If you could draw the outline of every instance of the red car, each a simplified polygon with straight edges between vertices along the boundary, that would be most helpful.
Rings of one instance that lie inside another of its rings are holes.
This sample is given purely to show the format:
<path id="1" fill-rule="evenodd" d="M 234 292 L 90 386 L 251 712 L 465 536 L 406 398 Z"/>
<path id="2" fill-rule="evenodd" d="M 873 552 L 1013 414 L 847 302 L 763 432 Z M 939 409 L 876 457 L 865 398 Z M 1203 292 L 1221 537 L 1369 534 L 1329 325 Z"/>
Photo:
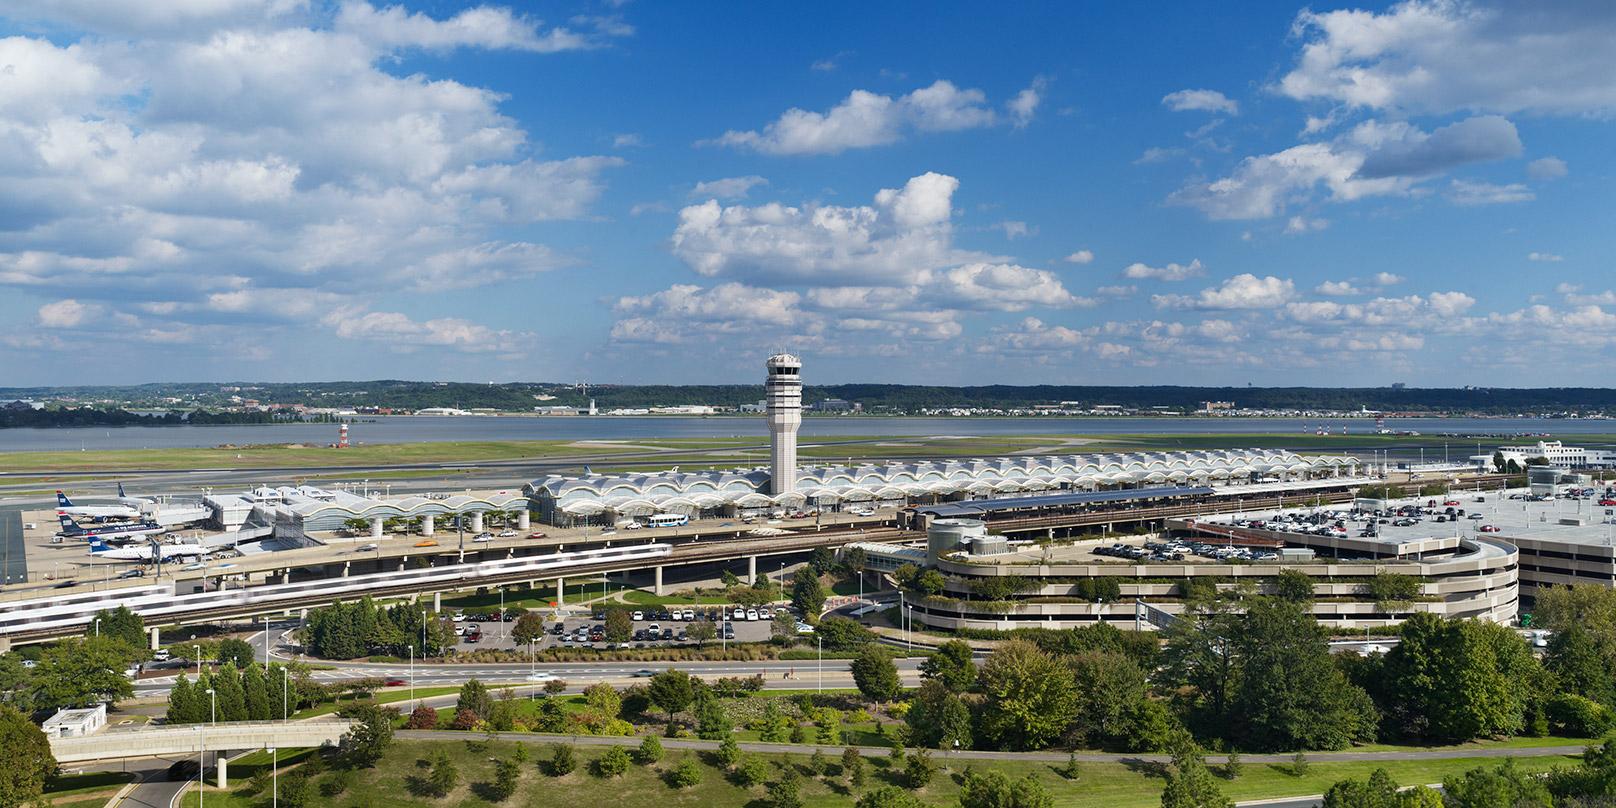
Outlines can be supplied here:
<path id="1" fill-rule="evenodd" d="M 1448 500 L 1443 503 L 1444 506 L 1457 506 L 1461 504 L 1458 500 Z"/>
<path id="2" fill-rule="evenodd" d="M 1483 525 L 1478 528 L 1478 532 L 1487 533 L 1493 533 L 1500 532 L 1500 528 L 1494 525 Z"/>
<path id="3" fill-rule="evenodd" d="M 1606 498 L 1598 501 L 1599 506 L 1616 506 L 1616 499 L 1612 499 Z"/>
<path id="4" fill-rule="evenodd" d="M 391 687 L 395 687 L 404 686 L 408 684 L 406 680 L 395 678 L 386 679 L 384 686 Z"/>
<path id="5" fill-rule="evenodd" d="M 547 537 L 547 534 L 543 532 L 531 532 L 527 538 L 532 539 L 542 539 Z"/>

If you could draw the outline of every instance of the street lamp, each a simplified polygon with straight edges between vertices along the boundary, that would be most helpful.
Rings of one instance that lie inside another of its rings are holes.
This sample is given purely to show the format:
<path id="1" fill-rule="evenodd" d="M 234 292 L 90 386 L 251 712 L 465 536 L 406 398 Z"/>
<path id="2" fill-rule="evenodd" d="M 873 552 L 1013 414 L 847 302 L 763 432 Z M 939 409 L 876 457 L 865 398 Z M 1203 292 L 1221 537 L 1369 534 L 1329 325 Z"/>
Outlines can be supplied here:
<path id="1" fill-rule="evenodd" d="M 823 675 L 822 652 L 822 636 L 816 634 L 817 648 L 817 692 L 822 694 L 823 690 Z"/>
<path id="2" fill-rule="evenodd" d="M 415 679 L 414 674 L 414 657 L 415 645 L 409 645 L 409 668 L 410 690 L 410 699 L 413 703 L 415 697 L 414 692 Z"/>
<path id="3" fill-rule="evenodd" d="M 192 644 L 193 651 L 193 655 L 196 661 L 197 669 L 197 676 L 200 677 L 201 673 L 201 663 L 200 646 L 196 644 Z"/>
<path id="4" fill-rule="evenodd" d="M 270 662 L 270 617 L 266 614 L 263 618 L 265 627 L 264 632 L 265 636 L 264 641 L 265 658 L 264 663 L 267 669 Z"/>
<path id="5" fill-rule="evenodd" d="M 95 636 L 99 639 L 99 624 L 102 620 L 99 618 L 94 618 L 94 626 Z"/>
<path id="6" fill-rule="evenodd" d="M 205 730 L 200 737 L 199 750 L 199 772 L 198 776 L 199 808 L 204 805 L 205 795 Z M 210 723 L 216 722 L 216 692 L 212 687 L 206 690 L 210 698 Z"/>

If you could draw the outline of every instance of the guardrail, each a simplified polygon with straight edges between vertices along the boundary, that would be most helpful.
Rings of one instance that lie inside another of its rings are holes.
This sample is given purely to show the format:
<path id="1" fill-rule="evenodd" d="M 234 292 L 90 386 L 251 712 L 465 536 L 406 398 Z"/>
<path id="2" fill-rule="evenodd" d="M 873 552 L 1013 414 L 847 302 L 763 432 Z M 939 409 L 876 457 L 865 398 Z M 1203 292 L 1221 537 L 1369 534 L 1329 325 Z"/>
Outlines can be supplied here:
<path id="1" fill-rule="evenodd" d="M 205 751 L 246 750 L 273 747 L 315 747 L 336 743 L 352 726 L 351 720 L 335 719 L 284 722 L 278 721 L 237 722 L 173 726 L 163 725 L 123 730 L 110 730 L 86 736 L 50 739 L 51 751 L 58 763 L 74 763 L 117 758 L 200 754 Z"/>

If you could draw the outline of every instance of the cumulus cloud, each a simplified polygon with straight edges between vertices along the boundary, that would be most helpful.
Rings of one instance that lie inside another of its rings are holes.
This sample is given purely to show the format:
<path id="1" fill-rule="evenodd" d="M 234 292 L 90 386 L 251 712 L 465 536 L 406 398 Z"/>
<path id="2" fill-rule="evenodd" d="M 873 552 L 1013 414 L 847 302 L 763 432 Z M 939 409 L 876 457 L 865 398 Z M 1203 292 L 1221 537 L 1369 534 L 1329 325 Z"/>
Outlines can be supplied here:
<path id="1" fill-rule="evenodd" d="M 1193 259 L 1189 264 L 1169 263 L 1160 267 L 1154 267 L 1138 262 L 1131 264 L 1123 270 L 1123 276 L 1132 279 L 1145 279 L 1165 281 L 1180 281 L 1205 274 L 1204 267 L 1198 259 Z"/>
<path id="2" fill-rule="evenodd" d="M 1553 253 L 1533 251 L 1527 254 L 1527 260 L 1534 262 L 1550 262 L 1557 263 L 1563 261 L 1563 256 Z"/>
<path id="3" fill-rule="evenodd" d="M 1390 286 L 1402 283 L 1405 279 L 1401 276 L 1387 271 L 1382 271 L 1376 273 L 1373 277 L 1373 283 L 1378 286 L 1383 287 Z"/>
<path id="4" fill-rule="evenodd" d="M 1086 264 L 1090 263 L 1094 260 L 1094 256 L 1093 252 L 1087 249 L 1081 249 L 1067 255 L 1063 260 L 1068 263 L 1079 264 Z"/>
<path id="5" fill-rule="evenodd" d="M 519 17 L 509 9 L 484 5 L 462 10 L 452 17 L 440 20 L 419 12 L 412 14 L 399 4 L 378 9 L 368 3 L 350 0 L 341 5 L 334 23 L 335 30 L 357 37 L 381 48 L 417 48 L 441 50 L 463 47 L 519 50 L 546 53 L 598 47 L 605 37 L 626 35 L 633 32 L 617 24 L 600 26 L 597 30 L 583 33 L 560 27 L 543 30 L 541 21 Z"/>
<path id="6" fill-rule="evenodd" d="M 1162 104 L 1174 111 L 1201 111 L 1233 115 L 1237 115 L 1239 111 L 1238 103 L 1228 98 L 1220 92 L 1207 89 L 1187 89 L 1170 93 L 1162 98 Z"/>
<path id="7" fill-rule="evenodd" d="M 1218 310 L 1269 309 L 1281 306 L 1293 299 L 1295 295 L 1294 283 L 1290 280 L 1272 276 L 1258 277 L 1249 273 L 1242 273 L 1228 279 L 1218 286 L 1208 287 L 1195 296 L 1177 295 L 1152 295 L 1152 303 L 1159 308 Z"/>
<path id="8" fill-rule="evenodd" d="M 446 317 L 417 322 L 397 313 L 365 311 L 365 301 L 378 292 L 431 292 L 510 281 L 571 265 L 576 260 L 523 238 L 525 225 L 543 221 L 589 219 L 618 158 L 591 156 L 532 159 L 524 129 L 501 112 L 499 93 L 418 71 L 399 76 L 387 71 L 402 49 L 493 48 L 541 52 L 573 49 L 564 32 L 613 37 L 629 33 L 621 23 L 590 19 L 553 29 L 499 8 L 480 6 L 440 19 L 390 6 L 347 3 L 322 16 L 295 3 L 200 0 L 152 5 L 73 0 L 49 4 L 0 4 L 0 14 L 87 34 L 77 43 L 24 36 L 0 37 L 0 133 L 8 201 L 0 204 L 0 230 L 10 233 L 0 253 L 0 286 L 21 287 L 126 314 L 132 338 L 179 343 L 230 322 L 284 322 L 338 329 L 358 340 L 396 333 L 399 344 L 465 351 L 521 350 L 513 336 Z M 44 315 L 63 332 L 93 328 L 105 318 L 71 317 L 60 307 Z M 349 315 L 340 321 L 322 316 L 339 308 Z"/>
<path id="9" fill-rule="evenodd" d="M 1015 128 L 1023 128 L 1031 123 L 1041 102 L 1044 90 L 1048 81 L 1043 77 L 1036 77 L 1030 86 L 1020 91 L 1013 98 L 1006 102 L 1006 109 Z"/>
<path id="10" fill-rule="evenodd" d="M 792 108 L 760 130 L 732 130 L 707 143 L 748 149 L 771 155 L 822 155 L 895 143 L 909 132 L 945 132 L 987 127 L 1000 123 L 1000 118 L 988 104 L 985 93 L 976 89 L 962 89 L 943 79 L 897 98 L 864 90 L 854 90 L 848 97 L 825 113 Z M 1023 120 L 1014 103 L 1020 102 L 1029 120 L 1038 100 L 1035 89 L 1029 101 L 1020 96 L 1011 104 L 1015 122 Z"/>
<path id="11" fill-rule="evenodd" d="M 1287 221 L 1285 232 L 1289 234 L 1300 234 L 1325 230 L 1329 224 L 1328 220 L 1321 218 L 1312 218 L 1301 216 L 1292 216 Z"/>
<path id="12" fill-rule="evenodd" d="M 1325 281 L 1316 288 L 1317 293 L 1328 296 L 1353 296 L 1361 294 L 1361 290 L 1348 281 Z"/>
<path id="13" fill-rule="evenodd" d="M 713 198 L 727 200 L 745 198 L 754 187 L 768 185 L 768 180 L 763 177 L 755 175 L 749 175 L 697 182 L 690 193 L 691 198 Z"/>
<path id="14" fill-rule="evenodd" d="M 1357 172 L 1359 177 L 1374 178 L 1398 176 L 1425 176 L 1439 173 L 1464 164 L 1513 157 L 1521 153 L 1522 145 L 1514 125 L 1501 116 L 1478 116 L 1436 129 L 1428 135 L 1411 128 L 1399 128 L 1400 139 L 1391 140 L 1368 154 Z"/>
<path id="15" fill-rule="evenodd" d="M 96 312 L 95 307 L 84 304 L 74 299 L 64 299 L 40 306 L 37 312 L 38 323 L 44 328 L 71 328 L 79 325 Z"/>
<path id="16" fill-rule="evenodd" d="M 1608 113 L 1616 109 L 1616 82 L 1611 81 L 1616 55 L 1608 44 L 1616 38 L 1616 7 L 1602 3 L 1538 4 L 1499 4 L 1445 0 L 1405 0 L 1382 12 L 1347 9 L 1326 12 L 1302 11 L 1295 20 L 1294 33 L 1305 42 L 1295 67 L 1278 81 L 1277 91 L 1298 100 L 1320 100 L 1352 107 L 1437 114 L 1476 110 L 1507 114 L 1519 112 L 1574 115 Z"/>
<path id="17" fill-rule="evenodd" d="M 992 227 L 1003 232 L 1007 240 L 1013 240 L 1037 234 L 1037 228 L 1023 221 L 1015 220 L 1005 220 L 993 224 Z"/>
<path id="18" fill-rule="evenodd" d="M 920 287 L 925 298 L 946 308 L 1021 311 L 1035 305 L 1056 308 L 1094 305 L 1094 301 L 1073 296 L 1053 273 L 1012 264 L 973 263 L 936 273 L 932 279 Z"/>
<path id="19" fill-rule="evenodd" d="M 1544 181 L 1562 178 L 1568 174 L 1568 168 L 1566 162 L 1556 157 L 1550 156 L 1531 161 L 1527 165 L 1527 173 L 1529 178 L 1536 181 Z"/>

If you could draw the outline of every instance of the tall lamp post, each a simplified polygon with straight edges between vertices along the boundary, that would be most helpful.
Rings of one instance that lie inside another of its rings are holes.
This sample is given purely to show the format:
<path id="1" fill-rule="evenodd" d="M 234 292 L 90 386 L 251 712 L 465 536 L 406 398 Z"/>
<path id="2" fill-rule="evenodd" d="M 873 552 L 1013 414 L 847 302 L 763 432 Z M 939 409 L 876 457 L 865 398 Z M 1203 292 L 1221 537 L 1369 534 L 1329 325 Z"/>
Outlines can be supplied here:
<path id="1" fill-rule="evenodd" d="M 415 645 L 409 645 L 409 669 L 410 691 L 410 699 L 412 703 L 415 698 L 414 688 L 415 686 L 414 661 L 414 657 Z"/>
<path id="2" fill-rule="evenodd" d="M 822 653 L 822 636 L 816 634 L 817 648 L 817 692 L 822 695 L 823 689 L 823 676 Z"/>
<path id="3" fill-rule="evenodd" d="M 270 618 L 267 614 L 263 616 L 264 624 L 264 645 L 265 657 L 264 662 L 266 670 L 270 662 Z"/>
<path id="4" fill-rule="evenodd" d="M 205 776 L 206 772 L 205 759 L 205 731 L 199 744 L 199 772 L 198 776 L 199 796 L 199 808 L 204 805 L 205 797 Z M 212 687 L 205 691 L 210 697 L 210 724 L 216 723 L 216 691 Z"/>
<path id="5" fill-rule="evenodd" d="M 99 624 L 102 620 L 99 618 L 94 618 L 94 628 L 95 636 L 99 639 Z"/>
<path id="6" fill-rule="evenodd" d="M 200 646 L 196 644 L 192 644 L 193 651 L 193 655 L 196 661 L 197 669 L 197 676 L 200 677 L 201 673 L 201 667 L 202 661 L 200 653 Z"/>

